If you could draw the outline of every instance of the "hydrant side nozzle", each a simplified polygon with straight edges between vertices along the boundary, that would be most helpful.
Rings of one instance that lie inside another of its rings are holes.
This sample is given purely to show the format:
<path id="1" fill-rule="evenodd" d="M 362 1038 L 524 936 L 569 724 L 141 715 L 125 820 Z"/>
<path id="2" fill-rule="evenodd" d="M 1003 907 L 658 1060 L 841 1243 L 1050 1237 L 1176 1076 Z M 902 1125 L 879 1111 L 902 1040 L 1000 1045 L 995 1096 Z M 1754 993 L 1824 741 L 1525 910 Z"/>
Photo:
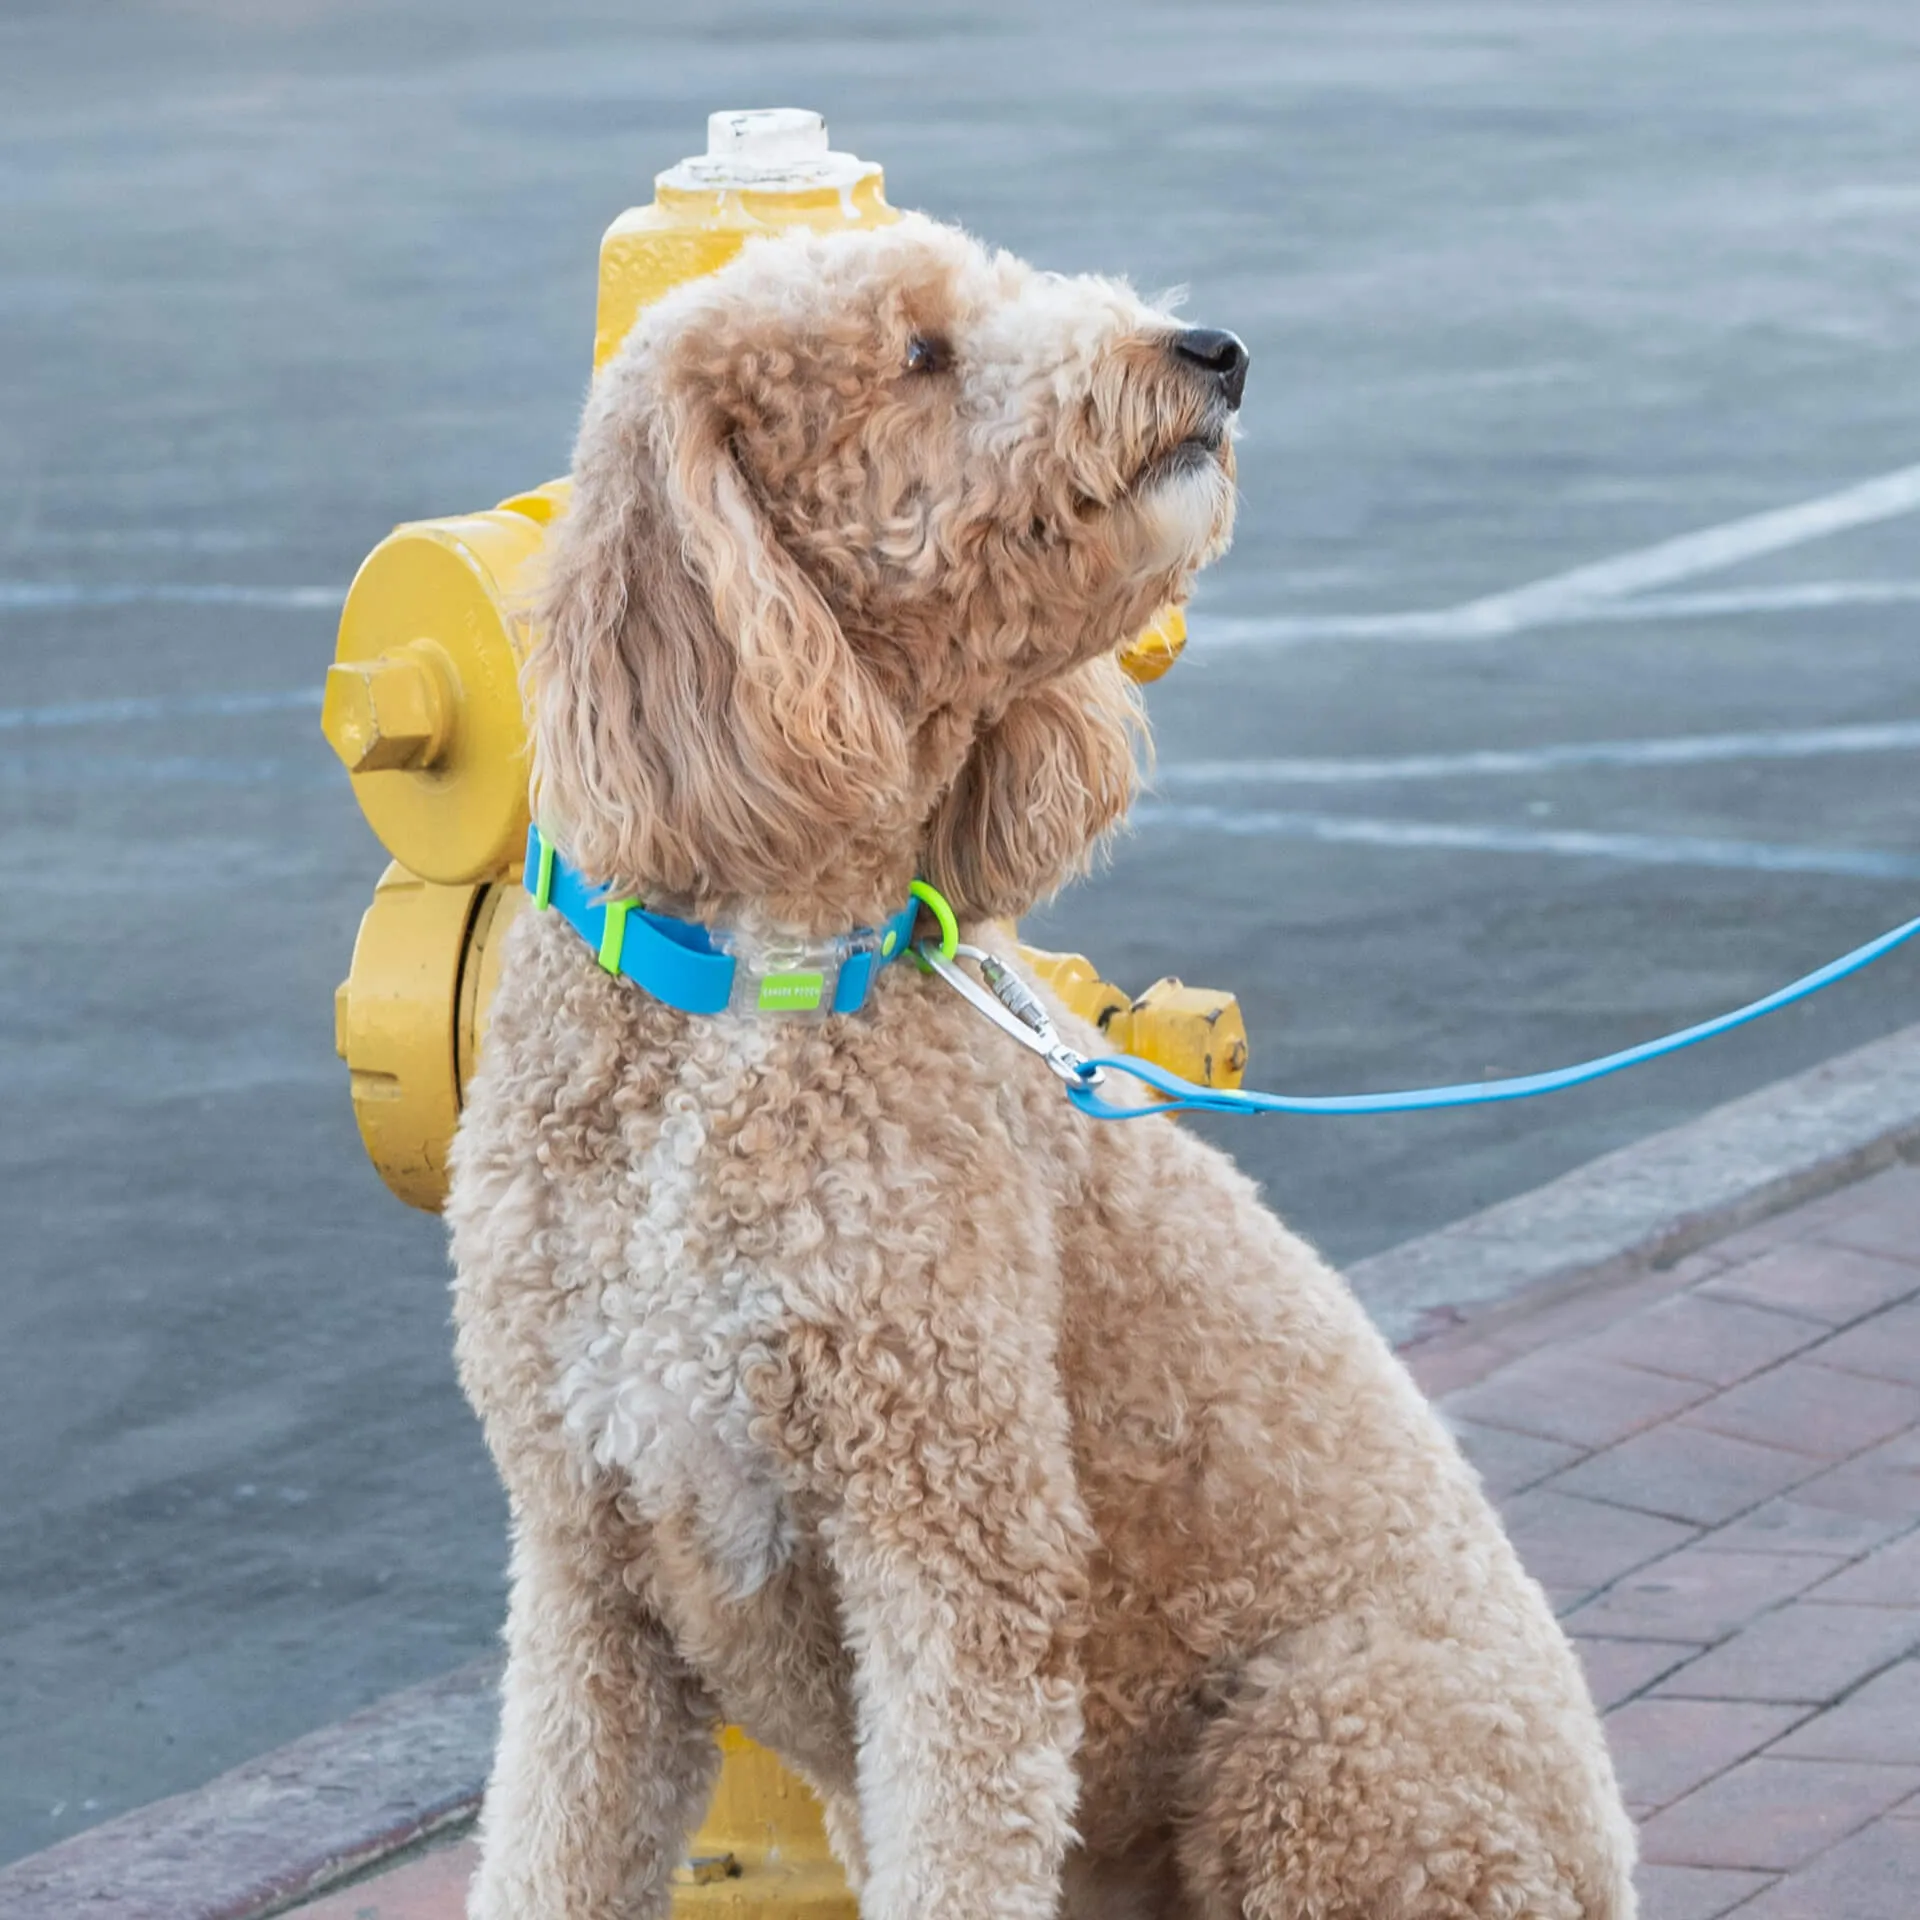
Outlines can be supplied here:
<path id="1" fill-rule="evenodd" d="M 1152 622 L 1120 652 L 1122 667 L 1137 684 L 1148 684 L 1161 678 L 1178 660 L 1187 643 L 1187 628 L 1183 610 L 1177 605 L 1169 605 L 1161 610 Z"/>

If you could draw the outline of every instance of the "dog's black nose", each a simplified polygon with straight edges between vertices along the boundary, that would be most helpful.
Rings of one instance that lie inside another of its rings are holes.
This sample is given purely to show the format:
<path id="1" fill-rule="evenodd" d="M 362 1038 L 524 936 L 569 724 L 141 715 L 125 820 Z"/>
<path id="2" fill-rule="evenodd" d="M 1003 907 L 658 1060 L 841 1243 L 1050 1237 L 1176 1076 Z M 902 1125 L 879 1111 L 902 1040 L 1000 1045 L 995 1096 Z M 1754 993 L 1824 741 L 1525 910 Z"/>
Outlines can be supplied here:
<path id="1" fill-rule="evenodd" d="M 1242 400 L 1250 357 L 1247 349 L 1236 335 L 1224 330 L 1194 327 L 1175 335 L 1171 345 L 1176 356 L 1208 374 L 1214 379 L 1229 407 L 1237 410 Z"/>

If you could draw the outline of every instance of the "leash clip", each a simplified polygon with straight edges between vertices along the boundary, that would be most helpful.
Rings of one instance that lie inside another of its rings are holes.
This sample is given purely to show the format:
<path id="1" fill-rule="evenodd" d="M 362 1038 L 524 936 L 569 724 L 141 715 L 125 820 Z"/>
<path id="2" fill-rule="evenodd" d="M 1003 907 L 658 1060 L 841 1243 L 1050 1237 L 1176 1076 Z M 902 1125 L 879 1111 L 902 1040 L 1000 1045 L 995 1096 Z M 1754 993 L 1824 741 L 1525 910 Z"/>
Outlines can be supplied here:
<path id="1" fill-rule="evenodd" d="M 935 943 L 923 942 L 917 950 L 927 967 L 1014 1040 L 1039 1056 L 1066 1085 L 1090 1088 L 1101 1084 L 1105 1074 L 1062 1040 L 1044 1005 L 1014 970 L 994 954 L 968 944 L 955 943 L 951 959 Z M 962 957 L 974 961 L 987 985 L 984 990 L 953 963 Z"/>

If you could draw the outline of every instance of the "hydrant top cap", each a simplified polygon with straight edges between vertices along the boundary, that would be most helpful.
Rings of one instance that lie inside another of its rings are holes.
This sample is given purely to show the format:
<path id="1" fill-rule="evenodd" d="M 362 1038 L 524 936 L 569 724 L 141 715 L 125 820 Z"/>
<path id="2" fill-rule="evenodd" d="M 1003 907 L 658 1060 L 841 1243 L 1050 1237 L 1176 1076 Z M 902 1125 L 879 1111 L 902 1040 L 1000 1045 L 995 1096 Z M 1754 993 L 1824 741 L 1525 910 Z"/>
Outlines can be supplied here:
<path id="1" fill-rule="evenodd" d="M 737 190 L 785 192 L 830 188 L 844 191 L 881 170 L 854 155 L 830 150 L 825 119 L 817 112 L 793 107 L 718 111 L 709 116 L 707 153 L 686 159 L 658 177 L 658 186 L 689 192 Z"/>
<path id="2" fill-rule="evenodd" d="M 822 114 L 794 107 L 747 110 L 724 110 L 710 114 L 708 122 L 708 157 L 735 156 L 763 161 L 797 160 L 829 149 L 828 131 Z"/>

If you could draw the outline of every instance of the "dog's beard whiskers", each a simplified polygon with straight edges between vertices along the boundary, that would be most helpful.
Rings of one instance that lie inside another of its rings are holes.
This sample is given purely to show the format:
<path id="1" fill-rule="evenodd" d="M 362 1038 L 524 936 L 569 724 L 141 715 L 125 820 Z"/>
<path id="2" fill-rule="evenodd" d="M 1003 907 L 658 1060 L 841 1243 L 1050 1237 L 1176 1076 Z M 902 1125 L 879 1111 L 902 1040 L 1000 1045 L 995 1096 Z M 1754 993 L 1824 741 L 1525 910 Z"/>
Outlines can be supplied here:
<path id="1" fill-rule="evenodd" d="M 1141 498 L 1141 513 L 1149 534 L 1148 566 L 1152 567 L 1197 567 L 1218 544 L 1231 506 L 1231 483 L 1217 457 L 1207 456 L 1203 463 L 1173 470 L 1148 488 Z"/>

